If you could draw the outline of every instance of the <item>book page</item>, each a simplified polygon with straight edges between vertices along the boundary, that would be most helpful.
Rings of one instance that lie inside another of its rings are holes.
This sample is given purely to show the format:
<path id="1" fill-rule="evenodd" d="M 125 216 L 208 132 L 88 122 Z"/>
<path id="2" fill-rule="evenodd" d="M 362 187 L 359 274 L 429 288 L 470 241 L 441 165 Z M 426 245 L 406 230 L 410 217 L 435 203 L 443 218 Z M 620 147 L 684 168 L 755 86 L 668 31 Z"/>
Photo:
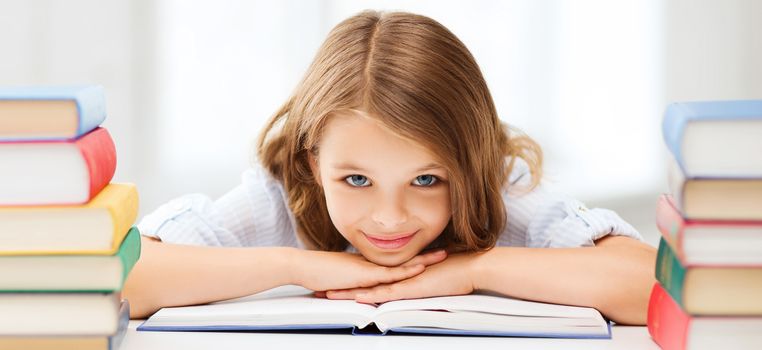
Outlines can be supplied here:
<path id="1" fill-rule="evenodd" d="M 318 325 L 335 324 L 355 325 L 362 328 L 369 323 L 370 317 L 375 311 L 374 306 L 357 303 L 353 300 L 331 300 L 315 297 L 310 290 L 294 286 L 285 286 L 246 297 L 228 300 L 205 305 L 168 308 L 163 308 L 151 317 L 146 324 L 150 326 L 222 326 L 226 325 L 247 326 Z"/>
<path id="2" fill-rule="evenodd" d="M 467 311 L 507 315 L 578 318 L 600 317 L 600 313 L 592 308 L 543 303 L 515 299 L 507 297 L 477 294 L 452 296 L 393 301 L 385 303 L 378 307 L 376 314 L 393 311 L 410 310 L 430 310 Z"/>
<path id="3" fill-rule="evenodd" d="M 586 335 L 605 335 L 608 331 L 607 324 L 600 313 L 592 308 L 542 303 L 522 300 L 499 296 L 474 294 L 470 295 L 438 297 L 387 302 L 378 307 L 373 319 L 380 330 L 407 328 L 408 329 L 444 329 L 475 332 L 485 332 L 489 334 L 520 335 L 532 336 L 545 334 Z"/>
<path id="4" fill-rule="evenodd" d="M 378 328 L 383 331 L 402 327 L 406 328 L 429 329 L 434 328 L 494 333 L 532 334 L 543 333 L 588 335 L 606 333 L 607 325 L 603 319 L 581 318 L 517 316 L 488 313 L 460 311 L 456 312 L 438 311 L 413 310 L 411 311 L 395 311 L 387 312 L 377 316 L 374 320 Z"/>

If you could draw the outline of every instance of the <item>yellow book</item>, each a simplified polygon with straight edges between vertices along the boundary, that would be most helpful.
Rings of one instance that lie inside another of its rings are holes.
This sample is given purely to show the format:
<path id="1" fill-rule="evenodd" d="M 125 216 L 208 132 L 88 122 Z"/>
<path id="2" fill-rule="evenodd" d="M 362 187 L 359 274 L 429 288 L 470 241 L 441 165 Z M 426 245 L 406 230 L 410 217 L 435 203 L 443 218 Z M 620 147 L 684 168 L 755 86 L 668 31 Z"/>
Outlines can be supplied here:
<path id="1" fill-rule="evenodd" d="M 134 184 L 110 183 L 89 202 L 83 205 L 45 206 L 0 207 L 0 255 L 112 255 L 116 253 L 122 241 L 137 217 L 138 207 L 138 193 Z"/>

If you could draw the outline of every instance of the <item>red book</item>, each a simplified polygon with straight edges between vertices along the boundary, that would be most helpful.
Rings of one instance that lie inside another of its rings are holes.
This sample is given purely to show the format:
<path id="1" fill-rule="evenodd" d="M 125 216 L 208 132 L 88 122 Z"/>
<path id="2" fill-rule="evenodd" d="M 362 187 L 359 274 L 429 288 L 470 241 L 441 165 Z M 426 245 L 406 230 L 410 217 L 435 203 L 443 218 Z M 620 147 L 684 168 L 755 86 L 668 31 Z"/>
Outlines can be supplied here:
<path id="1" fill-rule="evenodd" d="M 754 267 L 762 266 L 762 221 L 746 220 L 697 220 L 685 218 L 675 204 L 672 195 L 661 195 L 657 203 L 656 216 L 656 223 L 659 230 L 682 264 L 686 266 L 745 266 Z"/>
<path id="2" fill-rule="evenodd" d="M 685 343 L 690 317 L 680 309 L 678 305 L 657 282 L 653 287 L 648 307 L 647 324 L 649 332 L 652 338 L 663 350 L 678 349 L 685 349 Z"/>
<path id="3" fill-rule="evenodd" d="M 648 307 L 647 326 L 652 339 L 664 350 L 697 349 L 758 349 L 762 341 L 762 317 L 692 316 L 686 314 L 663 288 L 657 282 L 653 287 Z"/>
<path id="4" fill-rule="evenodd" d="M 7 206 L 85 204 L 101 191 L 112 179 L 116 166 L 116 152 L 114 143 L 106 128 L 98 128 L 74 140 L 58 141 L 4 142 L 0 143 L 0 163 L 2 167 L 0 174 L 0 205 Z"/>

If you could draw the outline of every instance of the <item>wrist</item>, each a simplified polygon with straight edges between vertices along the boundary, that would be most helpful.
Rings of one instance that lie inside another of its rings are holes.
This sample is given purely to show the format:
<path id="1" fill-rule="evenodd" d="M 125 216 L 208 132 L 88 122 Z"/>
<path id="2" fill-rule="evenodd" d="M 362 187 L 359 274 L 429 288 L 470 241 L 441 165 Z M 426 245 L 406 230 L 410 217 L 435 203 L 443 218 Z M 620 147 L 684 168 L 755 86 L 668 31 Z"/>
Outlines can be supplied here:
<path id="1" fill-rule="evenodd" d="M 471 282 L 474 291 L 482 289 L 489 289 L 487 282 L 491 277 L 490 261 L 491 257 L 494 253 L 495 247 L 486 251 L 474 253 L 472 258 L 469 264 L 468 275 L 471 276 Z"/>
<path id="2" fill-rule="evenodd" d="M 284 265 L 283 266 L 286 278 L 286 284 L 297 285 L 302 285 L 303 278 L 301 265 L 302 257 L 305 251 L 297 248 L 288 247 L 284 247 L 280 255 Z"/>

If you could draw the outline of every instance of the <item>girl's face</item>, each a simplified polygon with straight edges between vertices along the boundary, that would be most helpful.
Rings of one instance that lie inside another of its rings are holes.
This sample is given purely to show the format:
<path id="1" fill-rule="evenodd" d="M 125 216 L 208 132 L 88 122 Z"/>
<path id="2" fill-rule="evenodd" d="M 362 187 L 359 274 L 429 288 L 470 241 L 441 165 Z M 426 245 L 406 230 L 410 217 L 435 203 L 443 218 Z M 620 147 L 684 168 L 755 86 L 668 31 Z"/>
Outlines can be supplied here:
<path id="1" fill-rule="evenodd" d="M 437 161 L 435 156 L 420 145 L 396 135 L 381 125 L 379 121 L 358 113 L 332 116 L 326 123 L 320 141 L 317 158 L 312 158 L 310 163 L 317 180 L 324 190 L 328 212 L 337 230 L 368 260 L 381 265 L 390 266 L 400 265 L 415 256 L 440 235 L 449 222 L 451 214 L 448 173 Z"/>

